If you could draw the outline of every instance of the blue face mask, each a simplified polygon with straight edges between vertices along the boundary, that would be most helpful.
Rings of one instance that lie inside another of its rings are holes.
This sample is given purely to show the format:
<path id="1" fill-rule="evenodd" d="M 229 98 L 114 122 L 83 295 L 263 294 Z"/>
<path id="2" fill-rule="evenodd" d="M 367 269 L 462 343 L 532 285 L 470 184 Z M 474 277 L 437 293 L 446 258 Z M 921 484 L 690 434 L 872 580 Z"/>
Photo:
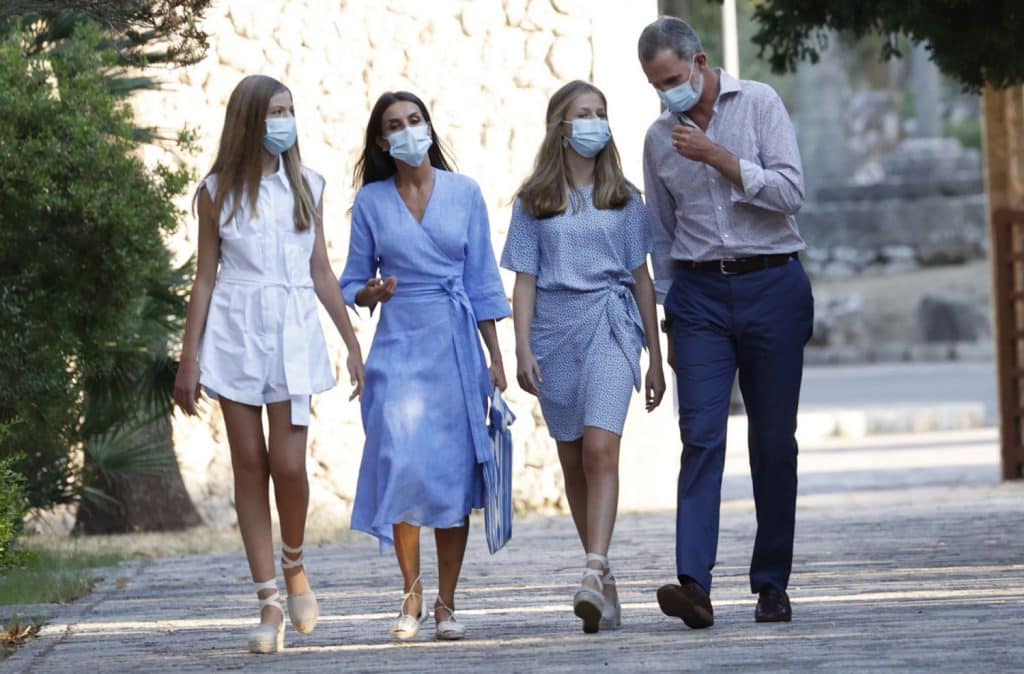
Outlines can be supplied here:
<path id="1" fill-rule="evenodd" d="M 408 126 L 400 131 L 387 135 L 390 156 L 411 166 L 416 167 L 420 166 L 433 143 L 429 127 L 425 122 L 414 126 Z"/>
<path id="2" fill-rule="evenodd" d="M 571 120 L 572 134 L 567 140 L 569 145 L 581 156 L 587 158 L 593 158 L 602 151 L 612 137 L 607 119 L 597 118 L 578 118 Z"/>
<path id="3" fill-rule="evenodd" d="M 680 113 L 685 112 L 694 107 L 701 97 L 704 80 L 701 74 L 698 87 L 693 87 L 689 80 L 674 88 L 664 91 L 659 91 L 658 94 L 667 109 L 674 113 Z M 696 53 L 691 62 L 691 80 L 696 67 L 695 61 Z"/>
<path id="4" fill-rule="evenodd" d="M 266 119 L 266 133 L 263 138 L 263 146 L 270 153 L 276 156 L 281 154 L 289 149 L 295 144 L 297 136 L 295 117 L 288 116 L 286 117 L 270 117 Z"/>

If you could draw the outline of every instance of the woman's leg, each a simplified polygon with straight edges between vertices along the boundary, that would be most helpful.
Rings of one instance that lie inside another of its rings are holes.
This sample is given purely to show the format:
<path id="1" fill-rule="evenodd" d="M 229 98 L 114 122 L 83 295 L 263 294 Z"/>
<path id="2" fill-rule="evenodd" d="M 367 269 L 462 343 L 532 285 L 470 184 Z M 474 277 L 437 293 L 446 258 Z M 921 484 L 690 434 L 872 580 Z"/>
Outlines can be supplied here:
<path id="1" fill-rule="evenodd" d="M 309 487 L 306 469 L 307 439 L 307 427 L 292 425 L 291 420 L 290 401 L 268 404 L 267 409 L 269 424 L 269 464 L 280 522 L 282 543 L 292 548 L 299 548 L 303 546 L 309 499 Z M 301 566 L 283 571 L 289 596 L 304 594 L 311 590 L 304 568 Z M 299 555 L 281 552 L 289 559 L 296 559 Z"/>
<path id="2" fill-rule="evenodd" d="M 435 529 L 435 539 L 437 548 L 438 564 L 438 597 L 440 601 L 435 603 L 435 620 L 439 622 L 450 617 L 449 611 L 441 607 L 441 602 L 453 611 L 455 607 L 454 595 L 460 574 L 468 538 L 468 517 L 463 526 L 443 529 Z"/>
<path id="3" fill-rule="evenodd" d="M 582 459 L 587 488 L 586 523 L 586 551 L 607 556 L 616 518 L 619 484 L 618 462 L 619 458 L 620 436 L 606 430 L 590 426 L 584 428 Z M 615 600 L 614 584 L 605 587 L 605 598 Z M 600 569 L 600 562 L 590 561 L 587 566 Z M 596 584 L 593 580 L 588 578 L 588 582 Z"/>
<path id="4" fill-rule="evenodd" d="M 573 441 L 557 441 L 558 455 L 562 467 L 566 494 L 575 527 L 585 552 L 587 552 L 587 509 L 588 487 L 583 465 L 583 437 Z"/>
<path id="5" fill-rule="evenodd" d="M 415 593 L 407 598 L 402 608 L 403 613 L 413 616 L 417 616 L 421 613 L 422 600 L 422 584 L 419 579 L 420 573 L 420 527 L 401 522 L 393 525 L 393 535 L 395 543 L 395 552 L 404 580 L 403 590 L 407 593 Z"/>
<path id="6" fill-rule="evenodd" d="M 261 582 L 276 578 L 271 530 L 268 485 L 270 466 L 263 432 L 261 408 L 220 398 L 220 404 L 224 418 L 231 454 L 234 482 L 236 514 L 253 581 Z M 268 606 L 262 609 L 261 622 L 280 622 L 283 618 L 282 614 Z M 259 598 L 266 598 L 274 592 L 268 589 L 258 592 Z"/>

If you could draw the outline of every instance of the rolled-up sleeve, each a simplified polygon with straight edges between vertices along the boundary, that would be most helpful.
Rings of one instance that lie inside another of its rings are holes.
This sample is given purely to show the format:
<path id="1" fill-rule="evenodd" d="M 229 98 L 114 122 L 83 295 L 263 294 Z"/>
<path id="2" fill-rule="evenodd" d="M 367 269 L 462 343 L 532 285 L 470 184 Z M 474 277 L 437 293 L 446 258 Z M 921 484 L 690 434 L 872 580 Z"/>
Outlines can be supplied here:
<path id="1" fill-rule="evenodd" d="M 355 309 L 356 294 L 366 285 L 368 280 L 376 276 L 378 264 L 376 249 L 366 204 L 357 196 L 352 212 L 348 257 L 339 283 L 345 302 Z M 372 313 L 373 307 L 369 307 Z"/>
<path id="2" fill-rule="evenodd" d="M 673 267 L 671 254 L 676 226 L 675 217 L 675 201 L 658 173 L 650 130 L 645 139 L 643 158 L 643 167 L 646 207 L 648 211 L 648 221 L 650 230 L 651 256 L 655 290 L 658 303 L 662 303 L 673 281 Z"/>
<path id="3" fill-rule="evenodd" d="M 795 130 L 781 99 L 773 89 L 761 101 L 756 128 L 758 147 L 758 157 L 740 157 L 740 169 L 742 188 L 733 187 L 731 199 L 735 203 L 743 203 L 790 215 L 797 213 L 804 203 L 804 188 L 801 163 Z"/>
<path id="4" fill-rule="evenodd" d="M 478 188 L 474 187 L 468 235 L 467 249 L 463 275 L 465 287 L 477 321 L 496 320 L 511 316 L 511 308 L 502 284 L 491 241 L 489 219 L 485 202 Z"/>

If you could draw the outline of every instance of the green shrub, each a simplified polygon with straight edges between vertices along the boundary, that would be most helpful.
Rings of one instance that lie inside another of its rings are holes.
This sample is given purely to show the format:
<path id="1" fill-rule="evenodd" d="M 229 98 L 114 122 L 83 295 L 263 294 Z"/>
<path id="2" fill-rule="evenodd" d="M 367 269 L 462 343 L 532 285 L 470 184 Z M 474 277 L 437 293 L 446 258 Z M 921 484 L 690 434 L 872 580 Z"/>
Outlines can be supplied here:
<path id="1" fill-rule="evenodd" d="M 26 481 L 24 477 L 12 469 L 13 458 L 2 458 L 0 462 L 0 573 L 17 563 L 21 556 L 21 550 L 18 545 L 18 539 L 22 531 L 22 523 L 27 510 L 24 490 Z M 0 426 L 0 438 L 5 430 Z"/>
<path id="2" fill-rule="evenodd" d="M 189 171 L 178 165 L 145 166 L 138 151 L 142 137 L 122 92 L 113 94 L 109 78 L 117 62 L 114 53 L 101 48 L 103 38 L 96 26 L 85 24 L 51 53 L 28 53 L 26 35 L 13 34 L 0 42 L 0 383 L 0 422 L 10 425 L 0 443 L 0 457 L 27 479 L 26 494 L 30 507 L 73 501 L 81 492 L 80 462 L 71 460 L 93 436 L 109 432 L 116 422 L 138 423 L 138 415 L 130 411 L 101 421 L 102 398 L 130 405 L 139 403 L 137 382 L 152 369 L 166 389 L 167 373 L 174 370 L 167 356 L 167 339 L 178 330 L 181 304 L 171 285 L 175 273 L 164 240 L 177 226 L 180 214 L 172 202 L 192 180 Z"/>

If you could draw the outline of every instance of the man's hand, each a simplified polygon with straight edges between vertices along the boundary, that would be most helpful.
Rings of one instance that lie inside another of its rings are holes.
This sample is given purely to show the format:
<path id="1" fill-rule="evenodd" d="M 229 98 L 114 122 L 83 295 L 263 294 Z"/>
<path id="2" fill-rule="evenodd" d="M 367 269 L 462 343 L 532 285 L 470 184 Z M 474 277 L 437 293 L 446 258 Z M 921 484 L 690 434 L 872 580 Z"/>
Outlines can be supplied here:
<path id="1" fill-rule="evenodd" d="M 677 124 L 673 129 L 672 133 L 673 145 L 679 154 L 691 160 L 708 163 L 717 147 L 699 128 L 681 124 Z"/>

